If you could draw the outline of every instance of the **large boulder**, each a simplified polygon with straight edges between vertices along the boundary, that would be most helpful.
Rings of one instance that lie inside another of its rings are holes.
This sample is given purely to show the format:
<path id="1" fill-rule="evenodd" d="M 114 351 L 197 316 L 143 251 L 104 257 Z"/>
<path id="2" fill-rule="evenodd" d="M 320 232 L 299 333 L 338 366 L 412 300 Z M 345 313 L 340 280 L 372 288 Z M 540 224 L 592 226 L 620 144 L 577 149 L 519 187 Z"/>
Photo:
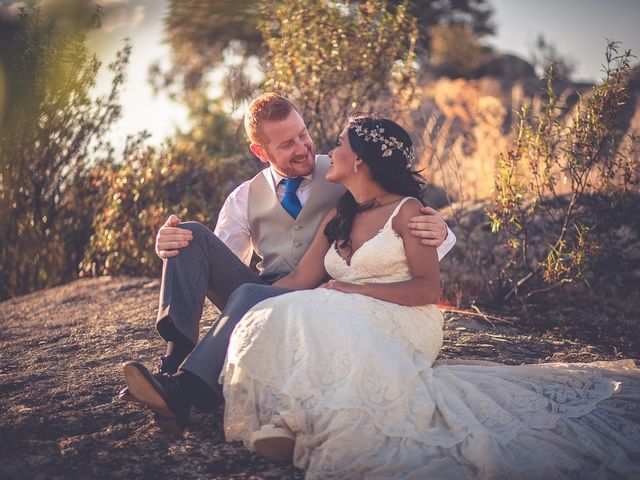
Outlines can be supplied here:
<path id="1" fill-rule="evenodd" d="M 487 76 L 501 79 L 507 81 L 513 82 L 521 80 L 536 79 L 537 77 L 534 67 L 527 61 L 517 56 L 509 54 L 502 54 L 497 52 L 486 56 L 482 62 L 471 74 L 471 78 L 478 78 Z"/>

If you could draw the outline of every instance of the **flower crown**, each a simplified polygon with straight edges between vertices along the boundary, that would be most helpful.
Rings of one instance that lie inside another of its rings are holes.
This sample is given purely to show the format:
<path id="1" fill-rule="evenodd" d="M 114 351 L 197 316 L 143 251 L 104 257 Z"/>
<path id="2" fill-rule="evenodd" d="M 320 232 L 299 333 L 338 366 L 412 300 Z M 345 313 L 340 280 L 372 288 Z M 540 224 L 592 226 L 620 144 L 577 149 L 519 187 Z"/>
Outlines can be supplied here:
<path id="1" fill-rule="evenodd" d="M 392 150 L 395 148 L 404 154 L 408 164 L 407 166 L 409 169 L 415 158 L 412 146 L 407 147 L 393 136 L 387 138 L 383 134 L 386 130 L 381 126 L 377 125 L 371 129 L 365 127 L 361 124 L 356 124 L 354 128 L 357 135 L 364 138 L 365 142 L 372 142 L 376 143 L 380 142 L 383 157 L 387 157 L 392 155 Z"/>

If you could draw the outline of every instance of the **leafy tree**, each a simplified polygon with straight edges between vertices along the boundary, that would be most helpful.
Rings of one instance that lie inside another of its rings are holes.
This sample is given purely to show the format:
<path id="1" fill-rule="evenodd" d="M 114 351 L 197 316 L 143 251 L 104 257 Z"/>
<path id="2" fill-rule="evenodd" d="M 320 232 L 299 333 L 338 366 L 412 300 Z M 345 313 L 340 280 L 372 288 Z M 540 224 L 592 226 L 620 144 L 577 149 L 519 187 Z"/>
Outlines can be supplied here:
<path id="1" fill-rule="evenodd" d="M 165 20 L 167 37 L 173 50 L 170 63 L 157 62 L 149 68 L 149 77 L 153 88 L 157 91 L 162 90 L 176 101 L 184 103 L 189 113 L 190 127 L 178 135 L 180 140 L 218 156 L 232 156 L 246 151 L 245 139 L 239 115 L 234 115 L 245 100 L 253 97 L 260 82 L 254 81 L 259 55 L 263 54 L 262 37 L 256 27 L 259 15 L 258 2 L 254 0 L 219 1 L 171 0 Z M 219 91 L 219 95 L 211 95 L 213 90 Z M 215 72 L 216 81 L 211 80 Z"/>
<path id="2" fill-rule="evenodd" d="M 637 146 L 637 139 L 629 136 L 621 149 L 618 128 L 628 97 L 628 85 L 630 70 L 630 50 L 620 53 L 618 43 L 610 42 L 607 48 L 605 74 L 602 84 L 596 86 L 590 95 L 580 98 L 569 123 L 563 121 L 564 113 L 553 89 L 553 73 L 549 70 L 546 97 L 540 117 L 533 117 L 526 103 L 522 108 L 513 146 L 501 161 L 496 179 L 495 207 L 490 213 L 493 231 L 506 233 L 506 246 L 511 254 L 502 274 L 503 298 L 517 297 L 524 301 L 538 294 L 560 286 L 587 279 L 591 260 L 599 252 L 595 232 L 598 218 L 603 218 L 627 192 L 638 189 L 640 171 L 638 157 L 634 152 Z"/>
<path id="3" fill-rule="evenodd" d="M 180 77 L 186 90 L 202 87 L 208 71 L 215 68 L 223 61 L 225 48 L 234 47 L 247 56 L 264 54 L 263 39 L 260 31 L 257 27 L 260 19 L 260 0 L 171 0 L 166 18 L 166 28 L 168 39 L 172 47 L 174 62 L 166 80 Z M 490 20 L 494 12 L 486 0 L 413 0 L 407 3 L 402 0 L 388 0 L 388 6 L 393 13 L 398 6 L 408 3 L 404 8 L 416 19 L 419 30 L 417 42 L 419 47 L 426 52 L 430 52 L 431 30 L 436 25 L 456 25 L 469 27 L 477 38 L 494 33 L 494 27 Z M 345 6 L 367 3 L 368 0 L 325 1 L 328 5 Z"/>
<path id="4" fill-rule="evenodd" d="M 429 56 L 432 51 L 433 29 L 438 26 L 455 27 L 461 27 L 472 34 L 475 40 L 494 33 L 495 28 L 491 21 L 493 10 L 486 0 L 445 0 L 441 1 L 427 0 L 411 0 L 407 5 L 407 12 L 416 18 L 419 30 L 418 43 L 419 52 Z M 401 0 L 389 0 L 390 5 L 398 5 L 405 3 Z"/>
<path id="5" fill-rule="evenodd" d="M 387 106 L 397 105 L 409 99 L 415 76 L 414 65 L 414 48 L 417 31 L 415 19 L 406 13 L 406 5 L 399 5 L 393 14 L 387 7 L 386 2 L 375 0 L 346 6 L 328 2 L 314 2 L 310 5 L 302 0 L 288 0 L 276 3 L 263 2 L 263 20 L 260 25 L 268 50 L 265 88 L 289 95 L 297 103 L 313 137 L 323 150 L 333 144 L 349 113 L 357 109 L 369 109 L 384 99 Z"/>
<path id="6" fill-rule="evenodd" d="M 233 47 L 247 56 L 262 54 L 262 38 L 257 28 L 259 17 L 259 0 L 171 0 L 165 22 L 167 35 L 172 48 L 173 64 L 165 79 L 170 82 L 175 77 L 180 77 L 182 86 L 187 91 L 199 89 L 206 86 L 206 73 L 223 62 L 225 49 Z"/>
<path id="7" fill-rule="evenodd" d="M 254 96 L 261 83 L 260 70 L 265 66 L 258 60 L 266 54 L 264 46 L 264 28 L 258 28 L 261 17 L 260 4 L 270 5 L 260 0 L 171 0 L 166 18 L 167 38 L 172 48 L 172 58 L 169 66 L 156 64 L 150 70 L 152 80 L 156 88 L 168 91 L 176 98 L 185 102 L 191 112 L 193 129 L 206 134 L 202 136 L 215 142 L 218 137 L 210 128 L 216 118 L 235 111 L 247 100 Z M 414 0 L 407 2 L 400 0 L 389 0 L 381 3 L 394 16 L 398 7 L 417 20 L 418 30 L 412 37 L 413 44 L 407 43 L 406 48 L 416 48 L 418 61 L 427 57 L 431 49 L 431 29 L 437 25 L 465 27 L 476 39 L 493 32 L 491 21 L 492 11 L 486 0 Z M 354 11 L 358 6 L 371 4 L 369 0 L 310 2 L 301 6 L 311 11 L 346 10 Z M 225 77 L 224 87 L 217 103 L 212 102 L 210 79 L 212 71 Z M 279 2 L 270 2 L 272 9 L 283 7 Z M 321 21 L 326 24 L 326 20 L 313 17 L 311 24 Z M 359 40 L 354 37 L 352 44 Z"/>
<path id="8" fill-rule="evenodd" d="M 34 9 L 21 11 L 12 37 L 6 40 L 1 57 L 4 61 L 9 93 L 0 135 L 0 233 L 0 299 L 69 280 L 75 276 L 85 243 L 90 233 L 91 217 L 96 208 L 93 187 L 90 181 L 91 158 L 101 147 L 98 141 L 120 114 L 117 100 L 130 50 L 128 46 L 119 53 L 117 61 L 110 67 L 114 75 L 111 91 L 106 96 L 96 99 L 90 95 L 100 64 L 87 50 L 85 42 L 87 31 L 100 23 L 100 8 L 93 10 L 77 10 L 71 18 L 68 11 L 52 9 L 45 11 Z"/>

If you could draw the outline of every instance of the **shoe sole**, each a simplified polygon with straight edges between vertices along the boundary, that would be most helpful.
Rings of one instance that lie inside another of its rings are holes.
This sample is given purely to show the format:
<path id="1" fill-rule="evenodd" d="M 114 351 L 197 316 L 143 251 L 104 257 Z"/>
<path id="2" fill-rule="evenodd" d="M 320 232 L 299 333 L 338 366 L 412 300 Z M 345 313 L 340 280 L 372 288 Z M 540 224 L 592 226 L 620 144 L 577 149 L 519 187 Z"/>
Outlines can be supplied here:
<path id="1" fill-rule="evenodd" d="M 121 401 L 131 403 L 142 403 L 141 401 L 136 398 L 127 391 L 128 392 L 122 393 L 122 392 L 117 395 L 118 400 Z"/>
<path id="2" fill-rule="evenodd" d="M 292 461 L 295 444 L 295 439 L 286 434 L 276 436 L 272 434 L 265 435 L 261 435 L 262 432 L 258 431 L 252 435 L 252 441 L 254 450 L 260 455 L 265 458 L 274 461 Z"/>
<path id="3" fill-rule="evenodd" d="M 175 415 L 168 406 L 165 400 L 154 385 L 157 383 L 150 373 L 140 368 L 142 366 L 132 362 L 127 362 L 123 367 L 125 379 L 131 396 L 143 403 L 160 416 L 169 419 L 176 419 Z"/>

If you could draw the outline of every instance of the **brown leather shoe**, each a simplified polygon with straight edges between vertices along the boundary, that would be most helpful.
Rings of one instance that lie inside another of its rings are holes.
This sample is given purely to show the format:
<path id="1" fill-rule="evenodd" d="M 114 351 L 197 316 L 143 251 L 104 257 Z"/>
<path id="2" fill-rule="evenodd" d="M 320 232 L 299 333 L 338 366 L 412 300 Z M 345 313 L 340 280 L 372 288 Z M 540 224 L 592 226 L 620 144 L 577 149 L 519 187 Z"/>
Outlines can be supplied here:
<path id="1" fill-rule="evenodd" d="M 120 401 L 135 403 L 143 403 L 132 395 L 127 385 L 118 392 L 117 397 Z M 157 378 L 164 373 L 172 374 L 176 372 L 169 369 L 165 356 L 161 356 L 157 371 L 158 372 L 152 375 Z"/>
<path id="2" fill-rule="evenodd" d="M 122 365 L 128 389 L 128 393 L 136 399 L 150 408 L 156 415 L 156 422 L 163 431 L 176 435 L 181 435 L 188 422 L 190 406 L 181 389 L 179 382 L 175 376 L 165 374 L 156 376 L 152 375 L 140 362 L 130 361 Z"/>

